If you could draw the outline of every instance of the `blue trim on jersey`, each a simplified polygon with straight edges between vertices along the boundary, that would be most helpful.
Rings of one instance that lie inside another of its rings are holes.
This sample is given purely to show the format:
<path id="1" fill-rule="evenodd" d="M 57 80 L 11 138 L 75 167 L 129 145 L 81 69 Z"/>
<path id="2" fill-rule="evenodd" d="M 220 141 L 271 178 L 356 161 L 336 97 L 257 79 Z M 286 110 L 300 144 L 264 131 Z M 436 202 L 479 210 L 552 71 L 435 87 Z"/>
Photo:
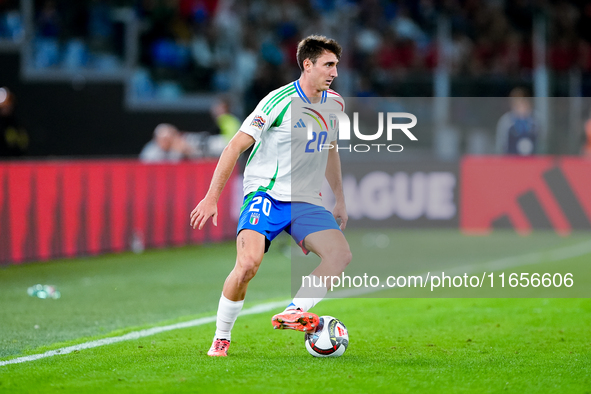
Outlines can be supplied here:
<path id="1" fill-rule="evenodd" d="M 311 104 L 311 102 L 307 97 L 303 91 L 299 82 L 299 80 L 298 80 L 294 82 L 294 87 L 295 87 L 298 94 L 304 101 L 310 104 Z M 327 100 L 328 95 L 327 91 L 323 91 L 321 96 L 321 100 L 320 103 L 325 103 Z"/>
<path id="2" fill-rule="evenodd" d="M 304 101 L 304 102 L 312 104 L 311 103 L 311 102 L 307 97 L 303 91 L 303 90 L 300 85 L 299 80 L 296 80 L 294 83 L 294 87 L 295 87 L 298 94 Z"/>

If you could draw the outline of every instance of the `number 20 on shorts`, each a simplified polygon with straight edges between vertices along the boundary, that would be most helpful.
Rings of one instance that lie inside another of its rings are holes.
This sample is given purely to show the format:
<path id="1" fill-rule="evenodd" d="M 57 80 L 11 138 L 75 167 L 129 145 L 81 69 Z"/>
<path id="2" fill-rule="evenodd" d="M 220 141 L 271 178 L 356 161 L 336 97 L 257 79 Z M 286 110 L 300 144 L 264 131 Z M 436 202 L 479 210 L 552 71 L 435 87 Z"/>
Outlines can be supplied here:
<path id="1" fill-rule="evenodd" d="M 271 203 L 268 199 L 264 198 L 261 196 L 256 196 L 253 200 L 249 210 L 249 212 L 259 212 L 260 210 L 257 206 L 262 203 L 262 209 L 263 213 L 267 216 L 269 216 L 271 209 Z"/>

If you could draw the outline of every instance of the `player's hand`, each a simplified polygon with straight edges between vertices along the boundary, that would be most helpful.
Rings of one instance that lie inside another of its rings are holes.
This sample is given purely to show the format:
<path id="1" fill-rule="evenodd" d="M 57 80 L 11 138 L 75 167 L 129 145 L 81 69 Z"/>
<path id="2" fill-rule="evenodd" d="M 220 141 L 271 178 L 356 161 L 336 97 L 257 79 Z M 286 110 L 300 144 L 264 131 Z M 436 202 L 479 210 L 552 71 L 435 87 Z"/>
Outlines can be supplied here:
<path id="1" fill-rule="evenodd" d="M 340 219 L 340 227 L 341 231 L 345 230 L 348 219 L 348 215 L 346 209 L 346 207 L 344 203 L 337 203 L 334 208 L 333 211 L 333 215 L 337 221 L 337 223 L 338 223 Z"/>
<path id="2" fill-rule="evenodd" d="M 194 229 L 198 227 L 201 230 L 209 218 L 212 217 L 212 221 L 215 226 L 217 226 L 217 218 L 218 214 L 217 207 L 217 203 L 214 199 L 206 197 L 199 203 L 191 213 L 190 218 L 190 224 Z"/>

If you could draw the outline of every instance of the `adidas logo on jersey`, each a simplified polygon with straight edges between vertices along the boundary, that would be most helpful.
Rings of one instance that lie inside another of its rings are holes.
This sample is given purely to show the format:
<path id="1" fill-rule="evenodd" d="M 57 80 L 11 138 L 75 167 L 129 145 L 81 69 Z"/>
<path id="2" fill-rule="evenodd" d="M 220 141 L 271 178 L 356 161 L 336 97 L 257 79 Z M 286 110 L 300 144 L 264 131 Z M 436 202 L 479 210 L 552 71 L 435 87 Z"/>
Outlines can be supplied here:
<path id="1" fill-rule="evenodd" d="M 303 120 L 300 118 L 298 122 L 295 124 L 294 128 L 305 128 L 306 126 Z"/>

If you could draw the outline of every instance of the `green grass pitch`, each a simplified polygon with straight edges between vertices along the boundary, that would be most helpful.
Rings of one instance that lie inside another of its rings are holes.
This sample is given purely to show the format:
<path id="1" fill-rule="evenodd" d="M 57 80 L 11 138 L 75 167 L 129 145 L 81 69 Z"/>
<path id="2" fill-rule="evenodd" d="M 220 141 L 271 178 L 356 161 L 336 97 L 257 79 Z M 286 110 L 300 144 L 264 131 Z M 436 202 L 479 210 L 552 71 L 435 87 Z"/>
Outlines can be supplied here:
<path id="1" fill-rule="evenodd" d="M 214 323 L 167 332 L 147 337 L 18 364 L 0 366 L 0 392 L 15 393 L 189 393 L 297 391 L 316 391 L 340 393 L 406 392 L 465 393 L 490 392 L 591 393 L 591 301 L 587 298 L 574 299 L 524 298 L 360 298 L 322 301 L 313 312 L 336 316 L 347 325 L 350 335 L 350 348 L 338 359 L 315 359 L 306 353 L 302 333 L 273 331 L 269 319 L 275 311 L 240 317 L 234 329 L 229 358 L 214 359 L 205 356 L 213 335 Z M 141 255 L 125 254 L 0 268 L 0 360 L 7 360 L 102 338 L 117 336 L 137 330 L 214 315 L 223 280 L 233 265 L 234 245 L 228 244 L 150 251 Z M 389 232 L 402 260 L 419 267 L 427 260 L 456 262 L 458 266 L 539 251 L 549 251 L 587 241 L 589 233 L 562 237 L 541 232 L 523 238 L 502 233 L 481 237 L 467 237 L 455 231 L 399 231 Z M 290 299 L 290 261 L 274 244 L 249 289 L 245 309 L 265 302 Z M 59 300 L 42 300 L 28 296 L 26 289 L 37 283 L 56 285 L 63 295 Z M 362 251 L 362 235 L 349 232 L 355 260 Z M 566 258 L 561 264 L 591 264 L 591 253 Z M 438 247 L 416 249 L 418 244 Z"/>

